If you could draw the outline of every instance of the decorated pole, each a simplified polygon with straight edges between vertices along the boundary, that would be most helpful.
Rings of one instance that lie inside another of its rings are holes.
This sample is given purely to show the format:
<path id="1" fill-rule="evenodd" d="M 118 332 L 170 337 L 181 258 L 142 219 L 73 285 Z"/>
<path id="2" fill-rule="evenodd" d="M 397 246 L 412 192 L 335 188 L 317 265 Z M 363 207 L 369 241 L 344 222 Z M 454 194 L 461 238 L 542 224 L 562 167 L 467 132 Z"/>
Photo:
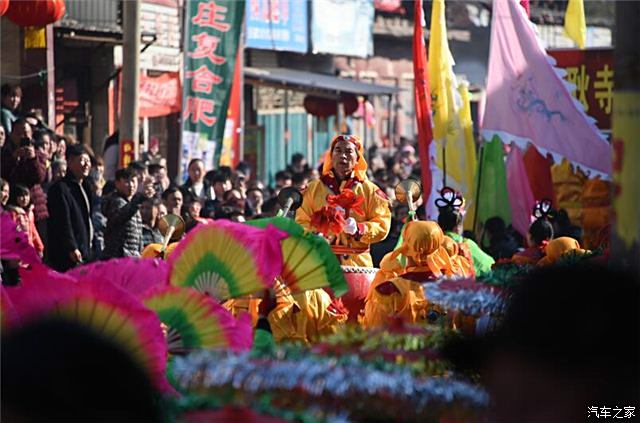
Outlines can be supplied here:
<path id="1" fill-rule="evenodd" d="M 640 53 L 635 36 L 640 20 L 640 2 L 616 2 L 616 18 L 615 63 L 616 68 L 613 110 L 613 147 L 614 205 L 615 217 L 612 234 L 612 258 L 618 264 L 632 268 L 636 275 L 640 274 L 640 183 L 640 169 L 637 164 L 640 160 L 640 142 L 636 139 L 640 129 Z"/>
<path id="2" fill-rule="evenodd" d="M 124 1 L 123 6 L 123 58 L 122 81 L 122 109 L 120 121 L 120 136 L 119 167 L 126 167 L 132 161 L 137 159 L 139 136 L 139 109 L 138 111 L 140 75 L 139 65 L 140 61 L 140 39 L 141 35 L 140 22 L 140 1 Z"/>

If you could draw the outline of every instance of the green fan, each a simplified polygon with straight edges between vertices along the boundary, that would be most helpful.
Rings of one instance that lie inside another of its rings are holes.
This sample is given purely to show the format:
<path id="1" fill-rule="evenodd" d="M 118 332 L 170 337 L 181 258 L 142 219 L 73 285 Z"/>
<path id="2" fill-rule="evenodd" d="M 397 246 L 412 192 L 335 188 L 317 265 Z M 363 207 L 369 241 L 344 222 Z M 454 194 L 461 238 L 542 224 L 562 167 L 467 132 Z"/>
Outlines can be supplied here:
<path id="1" fill-rule="evenodd" d="M 331 288 L 336 297 L 340 296 L 348 291 L 348 285 L 345 279 L 339 262 L 329 245 L 324 239 L 314 234 L 306 232 L 304 228 L 291 219 L 280 217 L 253 220 L 246 223 L 256 227 L 265 228 L 270 224 L 287 233 L 288 236 L 281 241 L 283 261 L 283 270 L 280 276 L 283 283 L 294 293 L 315 289 L 327 287 Z"/>

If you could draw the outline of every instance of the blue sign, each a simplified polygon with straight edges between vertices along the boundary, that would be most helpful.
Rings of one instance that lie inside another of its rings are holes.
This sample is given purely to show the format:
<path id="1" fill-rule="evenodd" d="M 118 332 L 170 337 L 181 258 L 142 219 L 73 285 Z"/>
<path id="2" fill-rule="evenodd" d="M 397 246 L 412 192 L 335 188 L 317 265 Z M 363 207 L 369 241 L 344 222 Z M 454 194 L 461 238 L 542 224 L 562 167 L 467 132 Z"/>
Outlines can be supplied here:
<path id="1" fill-rule="evenodd" d="M 373 40 L 374 4 L 372 0 L 312 0 L 312 22 L 311 26 L 312 40 L 312 52 L 365 58 L 373 55 Z"/>
<path id="2" fill-rule="evenodd" d="M 246 10 L 246 31 L 245 46 L 251 48 L 299 52 L 305 54 L 308 50 L 308 25 L 307 0 L 248 0 Z"/>

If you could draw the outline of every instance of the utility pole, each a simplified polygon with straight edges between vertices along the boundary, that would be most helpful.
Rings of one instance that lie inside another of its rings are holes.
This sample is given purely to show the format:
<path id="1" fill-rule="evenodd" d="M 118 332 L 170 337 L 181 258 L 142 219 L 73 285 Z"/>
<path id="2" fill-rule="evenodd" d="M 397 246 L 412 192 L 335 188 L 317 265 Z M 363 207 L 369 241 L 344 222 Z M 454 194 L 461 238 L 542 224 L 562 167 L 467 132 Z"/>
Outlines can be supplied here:
<path id="1" fill-rule="evenodd" d="M 120 120 L 120 145 L 119 166 L 124 167 L 132 161 L 138 159 L 139 143 L 139 123 L 138 112 L 140 47 L 141 43 L 140 16 L 140 0 L 122 0 L 123 16 L 123 57 L 122 80 L 122 104 Z"/>
<path id="2" fill-rule="evenodd" d="M 640 179 L 640 141 L 638 137 L 640 130 L 640 46 L 637 42 L 637 29 L 640 25 L 640 2 L 632 1 L 616 1 L 615 61 L 613 113 L 613 133 L 612 144 L 614 153 L 613 166 L 615 220 L 613 225 L 611 258 L 615 263 L 626 267 L 640 275 L 640 187 L 638 183 Z"/>

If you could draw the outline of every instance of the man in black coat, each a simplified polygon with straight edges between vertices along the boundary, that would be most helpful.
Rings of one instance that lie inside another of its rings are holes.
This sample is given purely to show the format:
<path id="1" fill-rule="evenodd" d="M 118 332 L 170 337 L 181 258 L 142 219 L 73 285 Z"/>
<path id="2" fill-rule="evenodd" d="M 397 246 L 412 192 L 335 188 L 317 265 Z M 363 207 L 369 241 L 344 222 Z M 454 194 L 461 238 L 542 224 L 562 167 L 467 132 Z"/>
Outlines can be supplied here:
<path id="1" fill-rule="evenodd" d="M 90 218 L 91 214 L 92 194 L 87 178 L 91 169 L 91 161 L 89 153 L 85 146 L 81 144 L 67 146 L 66 157 L 68 169 L 67 174 L 64 178 L 56 182 L 49 188 L 48 197 L 48 209 L 49 213 L 48 226 L 49 241 L 48 250 L 49 265 L 59 271 L 65 271 L 91 259 L 90 255 L 93 235 L 93 230 Z"/>

